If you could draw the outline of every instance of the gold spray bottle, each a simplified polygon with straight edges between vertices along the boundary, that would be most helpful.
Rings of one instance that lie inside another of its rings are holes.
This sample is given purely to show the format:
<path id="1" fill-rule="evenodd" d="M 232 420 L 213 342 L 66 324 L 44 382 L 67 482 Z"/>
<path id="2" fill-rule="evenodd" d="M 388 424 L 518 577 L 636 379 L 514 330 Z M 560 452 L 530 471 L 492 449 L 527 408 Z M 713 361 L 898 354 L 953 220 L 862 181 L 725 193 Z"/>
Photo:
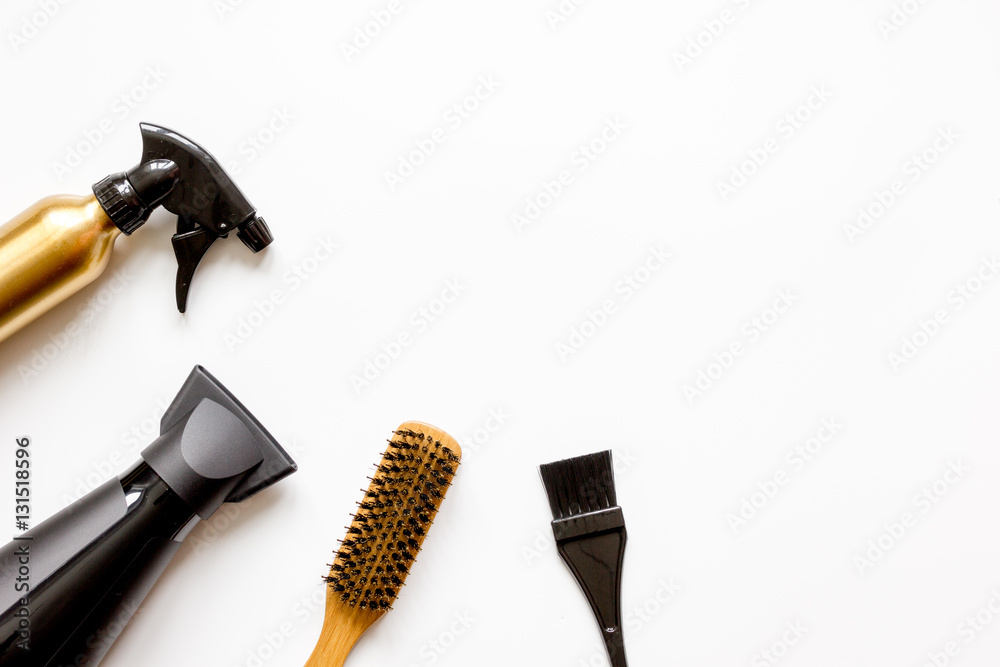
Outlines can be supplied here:
<path id="1" fill-rule="evenodd" d="M 264 221 L 210 153 L 177 132 L 149 124 L 139 124 L 143 139 L 143 154 L 140 163 L 128 171 L 112 174 L 94 185 L 90 196 L 53 196 L 41 200 L 0 227 L 0 342 L 99 277 L 107 266 L 118 234 L 129 235 L 146 222 L 154 208 L 161 206 L 178 216 L 177 233 L 171 238 L 178 265 L 175 293 L 179 311 L 184 313 L 190 282 L 199 262 L 213 242 L 233 231 L 255 253 L 270 244 L 273 238 Z"/>

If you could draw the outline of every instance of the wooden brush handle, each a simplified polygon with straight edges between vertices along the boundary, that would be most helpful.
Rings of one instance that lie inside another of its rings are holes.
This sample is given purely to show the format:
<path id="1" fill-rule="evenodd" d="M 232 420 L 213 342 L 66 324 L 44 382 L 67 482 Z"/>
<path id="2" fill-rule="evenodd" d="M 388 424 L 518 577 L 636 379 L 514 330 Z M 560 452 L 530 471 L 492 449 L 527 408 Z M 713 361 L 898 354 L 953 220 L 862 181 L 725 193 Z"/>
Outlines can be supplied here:
<path id="1" fill-rule="evenodd" d="M 320 637 L 314 650 L 305 667 L 342 667 L 354 646 L 364 632 L 384 614 L 350 607 L 341 602 L 328 592 L 324 622 Z"/>

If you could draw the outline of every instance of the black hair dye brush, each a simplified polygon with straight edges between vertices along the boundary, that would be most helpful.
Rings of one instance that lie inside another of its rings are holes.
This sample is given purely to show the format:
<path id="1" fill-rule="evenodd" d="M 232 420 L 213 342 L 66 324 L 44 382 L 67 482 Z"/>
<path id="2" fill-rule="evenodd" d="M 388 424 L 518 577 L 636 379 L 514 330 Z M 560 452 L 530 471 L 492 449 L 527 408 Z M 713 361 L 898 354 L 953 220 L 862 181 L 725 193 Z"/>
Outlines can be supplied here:
<path id="1" fill-rule="evenodd" d="M 622 510 L 617 503 L 611 450 L 541 465 L 540 471 L 554 518 L 552 525 L 558 551 L 582 588 L 597 618 L 612 667 L 627 667 L 622 629 L 620 596 L 622 567 L 627 534 Z"/>

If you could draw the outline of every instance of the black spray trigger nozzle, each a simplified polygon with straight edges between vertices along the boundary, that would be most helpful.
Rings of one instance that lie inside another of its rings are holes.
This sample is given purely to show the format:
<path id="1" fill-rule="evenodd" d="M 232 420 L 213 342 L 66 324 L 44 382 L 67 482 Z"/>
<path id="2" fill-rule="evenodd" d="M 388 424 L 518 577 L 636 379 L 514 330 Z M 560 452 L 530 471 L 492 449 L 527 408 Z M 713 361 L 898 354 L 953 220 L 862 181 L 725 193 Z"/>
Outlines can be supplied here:
<path id="1" fill-rule="evenodd" d="M 274 241 L 269 227 L 215 158 L 201 146 L 177 132 L 152 124 L 140 123 L 143 145 L 141 161 L 132 170 L 111 175 L 93 186 L 94 194 L 109 217 L 125 234 L 130 234 L 145 223 L 154 207 L 161 206 L 178 216 L 177 232 L 171 239 L 177 261 L 176 301 L 180 312 L 184 312 L 191 281 L 200 261 L 214 241 L 233 232 L 255 254 Z"/>
<path id="2" fill-rule="evenodd" d="M 142 457 L 159 476 L 202 518 L 208 518 L 224 502 L 239 502 L 272 485 L 296 470 L 297 465 L 282 447 L 245 407 L 216 379 L 201 366 L 195 366 L 161 420 L 159 437 L 142 452 Z"/>

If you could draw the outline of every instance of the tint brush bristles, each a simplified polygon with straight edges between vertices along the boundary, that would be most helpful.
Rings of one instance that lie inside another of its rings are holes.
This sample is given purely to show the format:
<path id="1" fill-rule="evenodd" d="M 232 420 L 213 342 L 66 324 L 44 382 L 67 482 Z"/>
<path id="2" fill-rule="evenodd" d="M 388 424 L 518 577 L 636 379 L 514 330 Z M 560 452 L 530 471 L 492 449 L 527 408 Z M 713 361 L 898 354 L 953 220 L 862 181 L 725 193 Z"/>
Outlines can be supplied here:
<path id="1" fill-rule="evenodd" d="M 612 667 L 627 667 L 621 623 L 620 595 L 622 566 L 627 535 L 622 510 L 618 507 L 611 450 L 541 465 L 540 472 L 553 516 L 552 527 L 560 555 L 572 572 L 583 590 L 597 618 L 608 653 Z"/>
<path id="2" fill-rule="evenodd" d="M 540 466 L 541 476 L 548 495 L 553 517 L 559 519 L 575 515 L 609 508 L 617 505 L 613 467 L 611 450 L 564 460 Z"/>
<path id="3" fill-rule="evenodd" d="M 406 422 L 394 432 L 356 512 L 325 579 L 328 584 L 326 614 L 321 638 L 306 667 L 339 667 L 363 632 L 390 609 L 406 579 L 460 462 L 461 450 L 456 441 L 440 429 L 418 422 Z"/>

